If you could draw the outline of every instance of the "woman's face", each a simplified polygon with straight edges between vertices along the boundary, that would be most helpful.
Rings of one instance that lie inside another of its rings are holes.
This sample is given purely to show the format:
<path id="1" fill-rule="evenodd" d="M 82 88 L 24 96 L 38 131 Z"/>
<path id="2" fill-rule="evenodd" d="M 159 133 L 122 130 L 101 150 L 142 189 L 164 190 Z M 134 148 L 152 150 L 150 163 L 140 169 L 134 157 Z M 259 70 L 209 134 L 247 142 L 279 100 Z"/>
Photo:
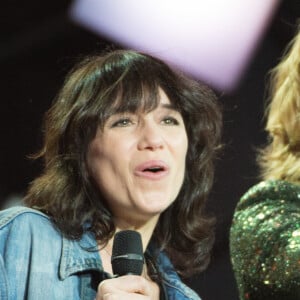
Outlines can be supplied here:
<path id="1" fill-rule="evenodd" d="M 148 113 L 123 113 L 110 116 L 104 125 L 104 130 L 98 129 L 95 138 L 91 141 L 88 152 L 88 166 L 91 174 L 102 193 L 105 197 L 117 223 L 130 225 L 142 223 L 157 219 L 160 214 L 174 201 L 182 185 L 185 171 L 185 162 L 188 145 L 187 135 L 181 114 L 172 107 L 168 98 L 164 92 L 160 89 L 160 104 L 156 109 Z"/>

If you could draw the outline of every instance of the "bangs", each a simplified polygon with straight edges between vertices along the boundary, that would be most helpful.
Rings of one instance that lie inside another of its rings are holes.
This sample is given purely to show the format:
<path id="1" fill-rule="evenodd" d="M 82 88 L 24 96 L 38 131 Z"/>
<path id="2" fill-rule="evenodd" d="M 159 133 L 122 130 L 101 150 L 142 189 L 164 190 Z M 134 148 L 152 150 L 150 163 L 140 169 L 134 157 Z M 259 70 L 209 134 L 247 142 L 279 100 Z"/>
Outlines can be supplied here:
<path id="1" fill-rule="evenodd" d="M 140 82 L 138 85 L 135 83 L 131 86 L 127 84 L 118 89 L 116 93 L 114 98 L 109 100 L 107 104 L 106 114 L 109 116 L 116 113 L 130 112 L 131 113 L 139 112 L 146 113 L 151 111 L 155 109 L 159 105 L 160 99 L 159 90 L 159 86 L 155 82 L 148 84 Z"/>
<path id="2" fill-rule="evenodd" d="M 133 113 L 139 112 L 140 113 L 147 113 L 157 108 L 160 102 L 160 92 L 159 94 L 160 87 L 159 83 L 155 80 L 141 81 L 140 78 L 130 78 L 130 79 L 126 76 L 123 80 L 114 85 L 114 87 L 109 89 L 105 95 L 100 101 L 95 101 L 102 104 L 99 108 L 98 114 L 99 118 L 98 120 L 100 126 L 103 126 L 106 120 L 111 116 L 117 113 L 122 113 L 126 112 Z"/>

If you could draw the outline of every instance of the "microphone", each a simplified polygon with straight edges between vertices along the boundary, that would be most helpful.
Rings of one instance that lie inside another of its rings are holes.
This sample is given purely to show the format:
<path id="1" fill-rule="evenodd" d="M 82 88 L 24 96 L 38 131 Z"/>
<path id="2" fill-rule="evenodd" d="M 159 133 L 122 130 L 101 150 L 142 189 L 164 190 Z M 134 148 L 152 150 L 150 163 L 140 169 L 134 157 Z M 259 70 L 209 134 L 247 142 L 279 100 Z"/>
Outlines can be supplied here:
<path id="1" fill-rule="evenodd" d="M 114 238 L 111 261 L 113 273 L 118 276 L 129 275 L 141 275 L 142 273 L 144 261 L 143 248 L 142 244 L 141 235 L 137 231 L 129 230 L 124 230 L 116 233 Z"/>

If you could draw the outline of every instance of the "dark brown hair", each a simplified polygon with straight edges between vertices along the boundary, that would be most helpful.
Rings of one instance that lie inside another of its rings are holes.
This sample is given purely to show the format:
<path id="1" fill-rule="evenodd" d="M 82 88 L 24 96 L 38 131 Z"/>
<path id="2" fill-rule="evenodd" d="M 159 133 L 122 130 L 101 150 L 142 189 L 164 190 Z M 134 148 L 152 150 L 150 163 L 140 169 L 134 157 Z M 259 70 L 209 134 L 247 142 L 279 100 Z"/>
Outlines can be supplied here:
<path id="1" fill-rule="evenodd" d="M 213 220 L 204 216 L 204 205 L 213 182 L 214 168 L 213 161 L 219 145 L 221 126 L 221 113 L 214 93 L 206 86 L 177 73 L 160 60 L 151 56 L 133 51 L 117 50 L 103 55 L 88 57 L 75 66 L 68 76 L 56 100 L 45 116 L 45 134 L 44 147 L 36 157 L 43 157 L 45 161 L 44 173 L 33 181 L 25 198 L 27 205 L 34 207 L 47 213 L 62 233 L 69 238 L 80 238 L 84 231 L 85 224 L 90 224 L 89 230 L 93 232 L 97 240 L 105 243 L 113 236 L 115 229 L 110 211 L 99 190 L 90 178 L 86 158 L 88 146 L 94 137 L 97 129 L 102 126 L 107 118 L 114 112 L 129 111 L 134 112 L 140 109 L 151 112 L 159 103 L 158 90 L 162 88 L 172 103 L 182 113 L 189 141 L 184 182 L 178 196 L 173 204 L 161 215 L 153 236 L 159 246 L 167 252 L 177 271 L 182 275 L 190 275 L 205 268 L 209 260 L 209 253 L 214 239 L 213 228 Z"/>

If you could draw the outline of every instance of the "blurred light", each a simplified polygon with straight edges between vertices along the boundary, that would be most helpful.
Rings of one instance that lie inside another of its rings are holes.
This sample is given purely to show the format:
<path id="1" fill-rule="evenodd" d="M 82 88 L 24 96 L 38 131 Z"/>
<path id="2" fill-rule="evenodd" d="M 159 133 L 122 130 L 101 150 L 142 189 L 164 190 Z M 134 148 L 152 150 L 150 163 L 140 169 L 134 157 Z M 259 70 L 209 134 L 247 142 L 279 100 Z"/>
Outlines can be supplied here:
<path id="1" fill-rule="evenodd" d="M 73 20 L 95 32 L 110 39 L 125 47 L 148 53 L 161 59 L 195 77 L 206 82 L 219 90 L 228 91 L 234 89 L 238 83 L 273 14 L 279 3 L 279 0 L 187 0 L 183 1 L 175 0 L 152 0 L 148 1 L 134 0 L 76 0 L 71 7 L 70 15 Z"/>

